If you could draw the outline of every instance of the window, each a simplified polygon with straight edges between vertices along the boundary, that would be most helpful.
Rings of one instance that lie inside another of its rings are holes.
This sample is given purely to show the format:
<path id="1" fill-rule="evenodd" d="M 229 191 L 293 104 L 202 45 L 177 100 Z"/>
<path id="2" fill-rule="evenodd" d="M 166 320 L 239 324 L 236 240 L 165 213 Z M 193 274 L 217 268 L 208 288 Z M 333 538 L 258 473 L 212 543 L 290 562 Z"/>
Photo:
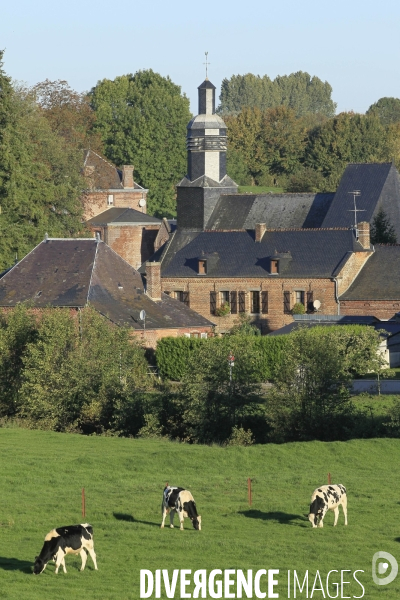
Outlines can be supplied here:
<path id="1" fill-rule="evenodd" d="M 228 291 L 221 291 L 220 294 L 220 298 L 221 304 L 228 303 L 229 305 L 230 301 L 230 292 Z"/>
<path id="2" fill-rule="evenodd" d="M 300 303 L 304 305 L 305 304 L 304 299 L 305 301 L 305 295 L 304 291 L 297 290 L 296 292 L 295 290 L 295 303 Z"/>
<path id="3" fill-rule="evenodd" d="M 207 334 L 208 333 L 204 332 L 200 334 L 201 339 L 207 339 Z"/>
<path id="4" fill-rule="evenodd" d="M 175 293 L 176 299 L 183 303 L 187 306 L 189 306 L 189 292 L 183 291 L 176 291 Z"/>
<path id="5" fill-rule="evenodd" d="M 271 260 L 270 273 L 273 274 L 278 274 L 279 272 L 279 260 Z"/>
<path id="6" fill-rule="evenodd" d="M 251 294 L 251 312 L 255 314 L 261 313 L 260 312 L 260 292 L 258 291 L 252 291 Z"/>
<path id="7" fill-rule="evenodd" d="M 262 291 L 261 294 L 261 311 L 263 314 L 267 314 L 268 312 L 268 291 Z"/>
<path id="8" fill-rule="evenodd" d="M 290 314 L 291 310 L 290 309 L 290 292 L 288 291 L 284 291 L 283 294 L 283 304 L 284 314 Z"/>
<path id="9" fill-rule="evenodd" d="M 306 308 L 307 312 L 312 312 L 314 311 L 313 300 L 313 291 L 308 291 L 307 294 L 307 304 Z"/>
<path id="10" fill-rule="evenodd" d="M 237 293 L 236 291 L 232 291 L 231 293 L 230 291 L 230 304 L 231 314 L 237 314 Z"/>
<path id="11" fill-rule="evenodd" d="M 238 292 L 239 302 L 239 313 L 244 313 L 245 311 L 245 292 L 241 291 Z"/>
<path id="12" fill-rule="evenodd" d="M 109 194 L 107 198 L 107 205 L 109 206 L 113 206 L 114 204 L 114 196 L 111 194 Z"/>
<path id="13" fill-rule="evenodd" d="M 213 291 L 211 291 L 210 294 L 210 314 L 211 314 L 215 315 L 216 307 L 217 293 Z"/>
<path id="14" fill-rule="evenodd" d="M 207 274 L 207 261 L 205 260 L 199 260 L 198 263 L 198 274 Z"/>

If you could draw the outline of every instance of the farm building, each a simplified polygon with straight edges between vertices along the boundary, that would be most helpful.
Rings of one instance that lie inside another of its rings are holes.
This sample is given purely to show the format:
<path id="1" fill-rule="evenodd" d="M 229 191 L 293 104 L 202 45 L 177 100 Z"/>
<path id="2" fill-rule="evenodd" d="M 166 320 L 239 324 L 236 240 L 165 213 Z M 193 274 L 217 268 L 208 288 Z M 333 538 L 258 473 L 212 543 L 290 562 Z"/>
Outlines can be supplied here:
<path id="1" fill-rule="evenodd" d="M 102 241 L 93 239 L 45 239 L 0 279 L 0 306 L 10 308 L 21 302 L 30 302 L 35 308 L 60 307 L 78 311 L 89 304 L 97 311 L 116 325 L 130 328 L 133 334 L 142 338 L 146 346 L 153 348 L 160 337 L 182 335 L 198 337 L 206 337 L 212 331 L 213 323 L 196 313 L 183 303 L 162 293 L 160 287 L 149 285 L 145 288 L 140 274 Z M 141 311 L 145 311 L 145 320 L 141 319 Z"/>
<path id="2" fill-rule="evenodd" d="M 308 313 L 377 315 L 382 318 L 389 318 L 400 309 L 400 260 L 400 245 L 387 248 L 372 246 L 370 238 L 370 227 L 379 211 L 383 209 L 400 240 L 400 182 L 398 173 L 393 164 L 349 164 L 335 194 L 290 194 L 240 195 L 226 171 L 227 128 L 220 116 L 215 114 L 215 87 L 206 79 L 199 87 L 199 113 L 187 126 L 187 175 L 177 186 L 177 229 L 170 234 L 168 242 L 154 254 L 151 260 L 159 264 L 161 289 L 170 296 L 183 301 L 200 314 L 215 321 L 217 333 L 227 331 L 240 313 L 249 313 L 263 333 L 275 330 L 292 321 L 293 307 L 302 305 Z M 386 294 L 384 280 L 390 277 L 390 295 Z M 367 283 L 376 280 L 375 290 Z"/>

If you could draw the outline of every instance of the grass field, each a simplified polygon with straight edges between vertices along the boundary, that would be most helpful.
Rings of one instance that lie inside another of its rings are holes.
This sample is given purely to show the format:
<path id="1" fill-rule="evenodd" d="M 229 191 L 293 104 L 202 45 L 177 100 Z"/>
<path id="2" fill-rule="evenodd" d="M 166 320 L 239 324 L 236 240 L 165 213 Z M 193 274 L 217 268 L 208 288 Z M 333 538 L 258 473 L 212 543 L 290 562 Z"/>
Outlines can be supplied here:
<path id="1" fill-rule="evenodd" d="M 256 446 L 248 448 L 191 446 L 164 441 L 94 437 L 4 428 L 0 430 L 0 598 L 28 600 L 67 600 L 76 599 L 127 600 L 139 598 L 139 569 L 192 569 L 254 569 L 280 569 L 278 591 L 280 598 L 287 598 L 287 569 L 296 570 L 301 580 L 309 569 L 311 585 L 318 569 L 324 583 L 329 570 L 365 570 L 357 576 L 365 588 L 365 598 L 395 599 L 400 593 L 400 577 L 388 586 L 377 586 L 371 580 L 372 555 L 381 549 L 400 559 L 400 482 L 398 478 L 400 440 L 386 439 L 328 443 L 319 442 Z M 95 572 L 89 557 L 85 572 L 79 572 L 80 557 L 67 556 L 66 562 L 68 573 L 55 575 L 53 562 L 40 576 L 32 576 L 33 560 L 40 550 L 46 533 L 54 527 L 81 522 L 81 489 L 86 488 L 87 519 L 93 526 L 99 570 Z M 337 528 L 333 528 L 333 512 L 326 516 L 324 529 L 313 529 L 305 516 L 312 490 L 327 482 L 327 471 L 332 473 L 333 483 L 343 483 L 348 489 L 349 526 L 345 528 L 341 511 Z M 165 481 L 191 489 L 202 517 L 202 532 L 195 531 L 186 518 L 184 531 L 159 528 L 162 491 Z M 344 597 L 361 596 L 359 584 L 344 586 Z M 247 502 L 247 476 L 252 478 L 253 504 L 250 509 Z M 312 598 L 324 598 L 322 591 L 315 591 Z M 265 576 L 261 588 L 266 591 Z"/>

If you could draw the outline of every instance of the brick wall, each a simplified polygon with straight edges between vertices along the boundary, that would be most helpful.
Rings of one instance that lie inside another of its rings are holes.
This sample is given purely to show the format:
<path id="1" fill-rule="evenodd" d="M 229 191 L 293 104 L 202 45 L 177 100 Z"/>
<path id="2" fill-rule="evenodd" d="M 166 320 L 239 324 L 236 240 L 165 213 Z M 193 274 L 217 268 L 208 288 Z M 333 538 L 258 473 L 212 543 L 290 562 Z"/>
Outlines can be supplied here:
<path id="1" fill-rule="evenodd" d="M 119 226 L 111 225 L 104 229 L 104 241 L 117 253 L 132 266 L 136 269 L 154 253 L 154 243 L 159 229 L 158 225 L 144 227 L 139 225 Z"/>
<path id="2" fill-rule="evenodd" d="M 201 333 L 207 333 L 208 336 L 212 334 L 212 327 L 201 327 L 197 328 L 193 327 L 189 327 L 185 328 L 146 330 L 145 332 L 141 331 L 133 330 L 134 337 L 142 342 L 145 347 L 150 348 L 155 348 L 158 340 L 167 337 L 180 337 L 186 334 L 193 336 L 200 337 Z"/>
<path id="3" fill-rule="evenodd" d="M 357 315 L 374 316 L 380 319 L 391 319 L 396 313 L 400 311 L 400 301 L 390 300 L 391 301 L 385 300 L 365 301 L 361 300 L 357 301 L 351 301 L 348 300 L 340 302 L 340 314 L 352 316 Z"/>
<path id="4" fill-rule="evenodd" d="M 143 213 L 146 214 L 146 204 L 143 208 L 139 206 L 139 201 L 143 198 L 143 192 L 139 191 L 108 191 L 85 192 L 82 197 L 83 209 L 84 209 L 83 218 L 86 221 L 112 207 L 108 205 L 108 195 L 112 194 L 114 198 L 113 206 L 123 208 L 131 208 Z M 146 193 L 144 193 L 144 196 L 146 200 Z"/>
<path id="5" fill-rule="evenodd" d="M 338 292 L 339 296 L 345 292 L 350 286 L 358 275 L 368 259 L 373 253 L 372 251 L 365 251 L 363 252 L 356 252 L 352 253 L 343 268 L 338 275 Z"/>
<path id="6" fill-rule="evenodd" d="M 230 328 L 238 318 L 238 314 L 233 314 L 223 317 L 214 316 L 210 312 L 210 292 L 217 292 L 217 306 L 221 304 L 221 291 L 245 291 L 245 313 L 251 313 L 251 291 L 268 291 L 268 314 L 251 314 L 253 321 L 259 326 L 263 333 L 275 330 L 293 321 L 292 314 L 284 314 L 283 292 L 288 291 L 290 295 L 290 307 L 293 307 L 296 300 L 295 291 L 303 291 L 306 299 L 307 292 L 313 292 L 313 300 L 319 299 L 321 303 L 320 314 L 337 314 L 338 307 L 335 298 L 335 286 L 333 281 L 329 279 L 294 279 L 272 278 L 265 279 L 259 278 L 228 279 L 198 278 L 172 278 L 162 277 L 162 289 L 169 292 L 180 291 L 189 291 L 190 308 L 207 318 L 216 323 L 216 332 L 223 332 Z"/>

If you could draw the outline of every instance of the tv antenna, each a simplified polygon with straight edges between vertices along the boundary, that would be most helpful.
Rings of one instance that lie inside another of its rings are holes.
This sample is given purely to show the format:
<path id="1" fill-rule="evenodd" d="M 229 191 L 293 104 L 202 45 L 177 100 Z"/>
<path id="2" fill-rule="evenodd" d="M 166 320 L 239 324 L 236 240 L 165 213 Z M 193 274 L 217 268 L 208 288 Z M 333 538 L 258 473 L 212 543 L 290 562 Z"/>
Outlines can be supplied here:
<path id="1" fill-rule="evenodd" d="M 208 65 L 212 64 L 208 62 L 208 52 L 205 52 L 206 59 L 205 63 L 202 64 L 205 64 L 206 68 L 206 79 L 208 79 Z"/>
<path id="2" fill-rule="evenodd" d="M 361 196 L 361 191 L 359 190 L 354 190 L 350 192 L 347 193 L 354 195 L 353 196 L 354 209 L 349 209 L 348 212 L 354 212 L 354 227 L 357 240 L 358 238 L 357 217 L 357 212 L 365 212 L 365 209 L 358 209 L 356 205 L 356 199 Z"/>

